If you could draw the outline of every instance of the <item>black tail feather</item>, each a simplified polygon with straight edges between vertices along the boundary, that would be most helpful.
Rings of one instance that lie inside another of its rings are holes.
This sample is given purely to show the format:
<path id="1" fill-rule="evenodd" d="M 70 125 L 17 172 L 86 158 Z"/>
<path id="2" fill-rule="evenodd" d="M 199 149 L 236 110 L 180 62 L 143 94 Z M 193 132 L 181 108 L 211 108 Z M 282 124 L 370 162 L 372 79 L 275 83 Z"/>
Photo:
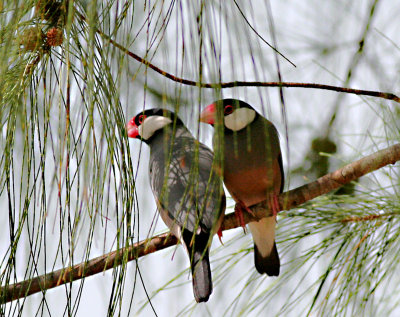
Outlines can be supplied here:
<path id="1" fill-rule="evenodd" d="M 193 233 L 184 230 L 183 235 L 183 239 L 185 243 L 189 253 L 191 266 L 194 297 L 197 302 L 207 302 L 212 292 L 213 287 L 212 282 L 211 271 L 209 259 L 209 235 L 205 233 L 200 233 L 200 235 L 196 235 L 194 241 L 192 241 Z"/>
<path id="2" fill-rule="evenodd" d="M 194 260 L 192 266 L 192 279 L 194 295 L 197 302 L 207 302 L 212 292 L 212 285 L 211 272 L 209 260 L 208 249 L 206 254 L 202 255 L 201 253 L 195 253 Z M 198 259 L 196 262 L 196 257 Z"/>
<path id="3" fill-rule="evenodd" d="M 264 257 L 260 254 L 258 250 L 256 245 L 254 245 L 255 266 L 257 270 L 260 274 L 264 274 L 265 273 L 269 276 L 278 276 L 280 272 L 280 262 L 278 253 L 275 242 L 274 245 L 272 252 L 268 256 Z"/>

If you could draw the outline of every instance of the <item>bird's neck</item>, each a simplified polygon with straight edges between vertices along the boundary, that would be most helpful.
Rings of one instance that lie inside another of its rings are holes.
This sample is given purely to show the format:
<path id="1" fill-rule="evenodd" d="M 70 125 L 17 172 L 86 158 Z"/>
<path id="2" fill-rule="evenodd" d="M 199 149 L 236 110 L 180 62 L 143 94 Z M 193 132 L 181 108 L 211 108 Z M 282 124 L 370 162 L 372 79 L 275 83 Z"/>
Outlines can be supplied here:
<path id="1" fill-rule="evenodd" d="M 186 138 L 193 138 L 193 137 L 187 128 L 183 127 L 185 126 L 177 125 L 174 130 L 173 125 L 169 125 L 156 132 L 152 137 L 149 143 L 151 150 L 151 152 L 155 152 L 162 151 L 162 152 L 167 151 L 178 144 L 179 139 Z"/>

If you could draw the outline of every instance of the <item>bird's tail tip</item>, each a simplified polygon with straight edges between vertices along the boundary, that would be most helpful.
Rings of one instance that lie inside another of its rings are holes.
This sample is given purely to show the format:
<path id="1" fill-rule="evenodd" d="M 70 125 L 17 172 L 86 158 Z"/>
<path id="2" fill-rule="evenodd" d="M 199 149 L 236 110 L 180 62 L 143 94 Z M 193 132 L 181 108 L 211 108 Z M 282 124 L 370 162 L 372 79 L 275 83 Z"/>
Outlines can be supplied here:
<path id="1" fill-rule="evenodd" d="M 256 245 L 254 245 L 255 265 L 257 271 L 261 274 L 266 274 L 269 276 L 279 276 L 280 270 L 280 263 L 279 256 L 277 250 L 275 242 L 271 253 L 267 256 L 263 257 L 258 250 Z"/>
<path id="2" fill-rule="evenodd" d="M 192 273 L 192 277 L 193 289 L 195 300 L 199 303 L 208 301 L 213 289 L 211 274 L 211 270 L 209 260 L 208 251 L 197 261 L 193 261 Z"/>

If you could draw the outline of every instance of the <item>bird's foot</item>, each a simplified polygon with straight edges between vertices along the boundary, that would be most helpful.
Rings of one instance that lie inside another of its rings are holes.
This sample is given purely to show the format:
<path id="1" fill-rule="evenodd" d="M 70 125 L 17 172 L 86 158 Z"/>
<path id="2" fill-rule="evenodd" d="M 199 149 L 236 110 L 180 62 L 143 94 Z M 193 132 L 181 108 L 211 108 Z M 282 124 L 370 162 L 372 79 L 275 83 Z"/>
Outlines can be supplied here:
<path id="1" fill-rule="evenodd" d="M 252 211 L 240 200 L 236 203 L 234 210 L 235 214 L 235 216 L 238 222 L 242 227 L 244 231 L 245 234 L 246 232 L 246 224 L 244 220 L 243 212 L 244 210 L 248 212 L 252 215 L 254 215 Z"/>
<path id="2" fill-rule="evenodd" d="M 272 216 L 276 216 L 281 209 L 280 210 L 280 206 L 278 196 L 276 193 L 270 193 L 267 198 L 267 201 L 269 209 L 272 213 Z"/>
<path id="3" fill-rule="evenodd" d="M 239 200 L 238 201 L 236 204 L 236 207 L 238 204 L 240 209 L 241 207 L 242 211 L 244 210 L 246 211 L 253 216 L 255 216 L 254 212 L 247 206 L 245 205 L 243 201 Z"/>

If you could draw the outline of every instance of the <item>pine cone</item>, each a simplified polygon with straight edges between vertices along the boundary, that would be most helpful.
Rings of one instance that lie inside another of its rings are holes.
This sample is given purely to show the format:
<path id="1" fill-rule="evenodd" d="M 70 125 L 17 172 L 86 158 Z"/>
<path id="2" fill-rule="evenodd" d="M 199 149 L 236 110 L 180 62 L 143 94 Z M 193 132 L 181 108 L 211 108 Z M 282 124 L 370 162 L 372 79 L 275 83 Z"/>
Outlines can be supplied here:
<path id="1" fill-rule="evenodd" d="M 45 42 L 45 36 L 41 29 L 38 27 L 32 27 L 27 29 L 23 32 L 23 33 L 20 39 L 20 45 L 23 45 L 25 50 L 28 51 L 33 51 L 37 50 L 42 47 Z"/>
<path id="2" fill-rule="evenodd" d="M 46 35 L 47 39 L 47 44 L 50 46 L 60 46 L 63 42 L 63 30 L 59 28 L 55 27 L 54 27 L 49 30 L 48 31 Z"/>

